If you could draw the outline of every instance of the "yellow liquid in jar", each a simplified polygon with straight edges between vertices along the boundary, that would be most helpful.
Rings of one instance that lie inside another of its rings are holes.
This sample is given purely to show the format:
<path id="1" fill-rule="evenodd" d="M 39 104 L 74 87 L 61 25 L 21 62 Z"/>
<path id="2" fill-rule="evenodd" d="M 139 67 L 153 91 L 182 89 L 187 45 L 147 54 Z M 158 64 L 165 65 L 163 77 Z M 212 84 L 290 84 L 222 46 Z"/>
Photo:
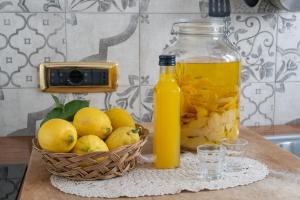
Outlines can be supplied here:
<path id="1" fill-rule="evenodd" d="M 202 144 L 219 143 L 223 138 L 227 138 L 235 140 L 238 136 L 239 132 L 239 103 L 240 67 L 240 62 L 214 63 L 202 63 L 192 62 L 186 63 L 182 62 L 178 62 L 176 66 L 176 77 L 181 90 L 181 146 L 186 149 L 195 150 L 198 145 Z"/>
<path id="2" fill-rule="evenodd" d="M 175 73 L 171 74 L 160 74 L 160 79 L 154 89 L 154 152 L 155 160 L 154 164 L 156 168 L 166 169 L 171 168 L 175 168 L 179 166 L 180 158 L 180 89 L 176 81 L 175 77 Z"/>

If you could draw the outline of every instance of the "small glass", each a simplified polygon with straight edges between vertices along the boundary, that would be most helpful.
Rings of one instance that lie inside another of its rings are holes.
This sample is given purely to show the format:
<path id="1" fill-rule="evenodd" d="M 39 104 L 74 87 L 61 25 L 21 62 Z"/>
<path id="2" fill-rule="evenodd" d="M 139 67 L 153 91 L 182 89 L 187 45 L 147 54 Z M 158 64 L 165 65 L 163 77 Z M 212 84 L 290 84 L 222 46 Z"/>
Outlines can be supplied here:
<path id="1" fill-rule="evenodd" d="M 225 154 L 224 148 L 220 145 L 201 145 L 197 146 L 197 155 L 199 159 L 200 173 L 200 178 L 206 181 L 216 180 L 221 178 L 223 174 L 223 170 Z"/>
<path id="2" fill-rule="evenodd" d="M 225 150 L 225 165 L 224 167 L 226 172 L 237 172 L 242 170 L 243 168 L 239 162 L 240 158 L 244 157 L 248 143 L 248 141 L 244 139 L 238 139 L 234 140 L 226 138 L 224 138 L 221 142 L 221 146 L 223 146 Z"/>

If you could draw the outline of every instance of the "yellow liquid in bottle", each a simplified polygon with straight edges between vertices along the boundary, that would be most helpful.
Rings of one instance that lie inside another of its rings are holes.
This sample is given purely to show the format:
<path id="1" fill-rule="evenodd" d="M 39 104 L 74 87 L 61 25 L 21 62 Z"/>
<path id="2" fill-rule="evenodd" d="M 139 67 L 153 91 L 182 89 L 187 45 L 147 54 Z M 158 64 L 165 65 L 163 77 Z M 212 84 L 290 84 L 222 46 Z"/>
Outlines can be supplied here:
<path id="1" fill-rule="evenodd" d="M 203 63 L 194 61 L 189 63 L 177 62 L 176 69 L 176 77 L 181 90 L 181 146 L 187 149 L 196 150 L 196 147 L 200 144 L 220 143 L 223 138 L 237 139 L 239 132 L 239 96 L 240 74 L 240 63 L 238 62 Z"/>
<path id="2" fill-rule="evenodd" d="M 160 79 L 154 89 L 154 145 L 155 167 L 163 169 L 174 168 L 178 167 L 180 162 L 180 88 L 179 88 L 175 78 L 175 74 L 174 72 L 170 74 L 166 73 L 160 74 Z"/>

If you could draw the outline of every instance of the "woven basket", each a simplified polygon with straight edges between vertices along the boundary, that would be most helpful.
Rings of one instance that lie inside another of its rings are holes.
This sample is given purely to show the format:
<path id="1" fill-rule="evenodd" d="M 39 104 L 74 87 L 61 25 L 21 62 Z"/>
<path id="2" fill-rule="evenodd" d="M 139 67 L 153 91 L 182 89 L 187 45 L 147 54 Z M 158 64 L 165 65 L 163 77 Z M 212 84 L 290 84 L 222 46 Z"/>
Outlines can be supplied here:
<path id="1" fill-rule="evenodd" d="M 94 180 L 109 179 L 114 177 L 121 176 L 135 167 L 137 163 L 137 159 L 141 152 L 143 146 L 146 142 L 149 134 L 149 131 L 140 125 L 137 124 L 137 127 L 141 129 L 140 138 L 140 142 L 130 145 L 123 146 L 114 150 L 106 152 L 96 152 L 79 155 L 72 153 L 54 153 L 48 152 L 40 148 L 37 139 L 33 139 L 33 148 L 41 155 L 47 170 L 52 174 L 74 180 Z"/>

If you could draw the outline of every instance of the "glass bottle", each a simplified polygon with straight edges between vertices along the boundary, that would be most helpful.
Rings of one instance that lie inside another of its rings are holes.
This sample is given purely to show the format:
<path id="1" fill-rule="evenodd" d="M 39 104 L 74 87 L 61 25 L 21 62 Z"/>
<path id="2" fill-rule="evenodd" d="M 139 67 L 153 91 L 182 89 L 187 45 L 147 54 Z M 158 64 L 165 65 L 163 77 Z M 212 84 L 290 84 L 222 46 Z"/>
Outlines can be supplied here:
<path id="1" fill-rule="evenodd" d="M 175 75 L 175 65 L 176 63 L 174 55 L 161 55 L 159 58 L 160 72 L 160 76 L 159 80 L 154 89 L 154 157 L 154 163 L 156 168 L 164 169 L 175 168 L 179 166 L 180 158 L 180 88 L 178 87 Z"/>
<path id="2" fill-rule="evenodd" d="M 177 35 L 177 40 L 174 45 L 166 49 L 164 53 L 176 55 L 177 60 L 176 69 L 176 77 L 178 84 L 181 89 L 181 146 L 186 149 L 191 150 L 196 150 L 197 145 L 204 144 L 219 143 L 224 138 L 228 138 L 235 140 L 239 134 L 239 98 L 240 92 L 239 88 L 240 82 L 240 59 L 238 54 L 230 44 L 224 34 L 224 21 L 221 19 L 208 19 L 199 21 L 181 21 L 173 24 L 172 33 Z"/>

